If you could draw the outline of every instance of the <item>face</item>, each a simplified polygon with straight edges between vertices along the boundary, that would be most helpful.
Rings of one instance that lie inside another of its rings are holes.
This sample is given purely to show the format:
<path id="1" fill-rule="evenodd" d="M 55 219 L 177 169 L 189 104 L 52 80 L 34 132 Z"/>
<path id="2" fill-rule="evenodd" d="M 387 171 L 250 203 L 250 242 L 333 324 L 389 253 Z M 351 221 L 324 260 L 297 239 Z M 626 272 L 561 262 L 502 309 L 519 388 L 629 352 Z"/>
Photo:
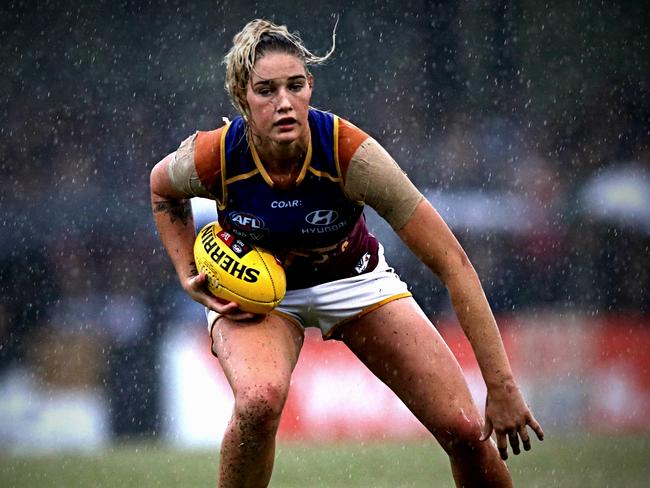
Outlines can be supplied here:
<path id="1" fill-rule="evenodd" d="M 308 111 L 311 95 L 312 76 L 307 74 L 304 64 L 298 57 L 290 54 L 275 52 L 266 54 L 257 60 L 247 88 L 245 100 L 249 110 L 249 123 L 254 134 L 262 139 L 262 143 L 269 142 L 277 144 L 288 144 L 309 138 Z"/>

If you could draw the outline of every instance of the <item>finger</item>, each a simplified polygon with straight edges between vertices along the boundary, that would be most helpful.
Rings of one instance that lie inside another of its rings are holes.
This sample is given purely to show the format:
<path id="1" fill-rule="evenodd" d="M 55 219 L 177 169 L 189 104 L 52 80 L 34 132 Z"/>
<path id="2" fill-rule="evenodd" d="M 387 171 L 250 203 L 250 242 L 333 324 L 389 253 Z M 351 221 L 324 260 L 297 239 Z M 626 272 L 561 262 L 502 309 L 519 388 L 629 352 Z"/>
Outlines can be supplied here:
<path id="1" fill-rule="evenodd" d="M 220 314 L 223 314 L 222 310 L 224 309 L 224 304 L 213 297 L 212 295 L 204 294 L 202 296 L 204 300 L 202 303 L 210 309 Z"/>
<path id="2" fill-rule="evenodd" d="M 500 455 L 503 460 L 507 460 L 508 458 L 507 443 L 506 435 L 502 433 L 497 432 L 496 436 L 497 440 L 497 445 Z"/>
<path id="3" fill-rule="evenodd" d="M 523 447 L 525 451 L 529 451 L 531 448 L 531 444 L 527 429 L 525 425 L 519 428 L 519 437 L 521 438 L 523 445 Z"/>
<path id="4" fill-rule="evenodd" d="M 203 270 L 193 277 L 193 278 L 195 281 L 203 283 L 203 282 L 207 281 L 207 275 Z"/>
<path id="5" fill-rule="evenodd" d="M 216 304 L 217 302 L 218 309 L 216 309 L 217 312 L 223 315 L 229 316 L 234 315 L 238 312 L 240 312 L 239 308 L 237 303 L 233 302 L 229 302 L 225 303 L 219 300 L 215 300 Z"/>
<path id="6" fill-rule="evenodd" d="M 197 291 L 201 290 L 205 286 L 207 279 L 207 275 L 202 272 L 197 275 L 190 278 L 189 284 L 191 289 Z"/>
<path id="7" fill-rule="evenodd" d="M 520 452 L 519 438 L 517 432 L 518 431 L 513 430 L 508 433 L 508 436 L 510 444 L 512 448 L 513 454 L 518 455 Z"/>
<path id="8" fill-rule="evenodd" d="M 533 430 L 536 434 L 539 440 L 542 441 L 544 440 L 544 433 L 540 425 L 536 420 L 531 413 L 528 423 Z"/>
<path id="9" fill-rule="evenodd" d="M 246 321 L 255 319 L 257 317 L 255 314 L 248 312 L 239 311 L 234 313 L 226 315 L 229 318 L 236 321 Z"/>
<path id="10" fill-rule="evenodd" d="M 486 418 L 482 430 L 481 434 L 480 441 L 485 441 L 490 438 L 491 435 L 493 431 L 493 426 L 490 418 L 486 416 Z"/>

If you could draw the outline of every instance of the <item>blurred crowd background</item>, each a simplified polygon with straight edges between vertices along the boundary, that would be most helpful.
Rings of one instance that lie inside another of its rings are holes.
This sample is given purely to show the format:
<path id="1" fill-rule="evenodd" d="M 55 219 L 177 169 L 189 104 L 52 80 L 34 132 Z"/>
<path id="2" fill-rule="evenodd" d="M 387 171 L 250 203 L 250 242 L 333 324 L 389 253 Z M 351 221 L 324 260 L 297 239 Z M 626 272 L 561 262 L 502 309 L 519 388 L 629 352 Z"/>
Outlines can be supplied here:
<path id="1" fill-rule="evenodd" d="M 226 1 L 4 2 L 0 10 L 0 166 L 3 184 L 0 196 L 0 382 L 18 367 L 47 387 L 99 387 L 107 394 L 110 434 L 118 437 L 156 433 L 159 428 L 159 342 L 165 330 L 192 319 L 202 328 L 201 310 L 184 297 L 155 231 L 150 214 L 148 179 L 151 167 L 194 131 L 212 129 L 235 114 L 223 88 L 224 68 L 221 62 L 234 34 L 250 19 L 263 16 L 299 31 L 307 46 L 320 55 L 328 50 L 337 16 L 336 54 L 327 65 L 312 69 L 316 78 L 313 105 L 349 119 L 379 140 L 449 222 L 473 261 L 497 315 L 549 309 L 604 314 L 647 315 L 650 310 L 650 17 L 645 3 L 631 0 L 593 2 L 362 0 L 324 2 L 306 7 L 299 2 Z M 390 261 L 410 284 L 426 313 L 439 318 L 451 313 L 443 288 L 372 213 L 369 222 L 384 241 Z"/>

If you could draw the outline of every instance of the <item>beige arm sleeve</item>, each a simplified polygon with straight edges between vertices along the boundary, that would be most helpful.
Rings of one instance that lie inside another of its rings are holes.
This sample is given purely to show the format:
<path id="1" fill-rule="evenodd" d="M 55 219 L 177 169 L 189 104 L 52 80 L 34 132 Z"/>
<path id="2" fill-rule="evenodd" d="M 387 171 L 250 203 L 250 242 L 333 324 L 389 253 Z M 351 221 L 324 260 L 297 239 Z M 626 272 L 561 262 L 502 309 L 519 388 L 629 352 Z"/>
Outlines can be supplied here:
<path id="1" fill-rule="evenodd" d="M 198 175 L 194 162 L 195 143 L 197 134 L 196 133 L 184 140 L 176 151 L 167 167 L 167 171 L 171 182 L 175 189 L 188 195 L 188 197 L 196 197 L 215 198 L 202 184 Z"/>
<path id="2" fill-rule="evenodd" d="M 351 158 L 346 177 L 344 188 L 346 194 L 351 200 L 367 203 L 396 230 L 401 229 L 409 220 L 423 196 L 384 148 L 374 139 L 368 138 L 359 147 Z"/>

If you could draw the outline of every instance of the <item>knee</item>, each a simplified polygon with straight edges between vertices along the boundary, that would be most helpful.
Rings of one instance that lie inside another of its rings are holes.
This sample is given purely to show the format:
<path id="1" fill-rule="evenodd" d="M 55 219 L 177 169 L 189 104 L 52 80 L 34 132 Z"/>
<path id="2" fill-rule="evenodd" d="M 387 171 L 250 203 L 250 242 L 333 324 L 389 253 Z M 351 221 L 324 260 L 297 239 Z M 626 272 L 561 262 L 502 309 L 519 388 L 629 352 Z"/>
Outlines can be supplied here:
<path id="1" fill-rule="evenodd" d="M 474 456 L 482 454 L 488 445 L 480 440 L 481 432 L 481 425 L 478 419 L 471 420 L 461 413 L 450 420 L 443 429 L 438 430 L 435 435 L 443 448 L 450 456 Z"/>
<path id="2" fill-rule="evenodd" d="M 270 384 L 258 385 L 242 389 L 235 397 L 235 404 L 234 415 L 236 419 L 241 426 L 246 426 L 259 432 L 273 431 L 277 428 L 285 402 L 287 394 L 287 389 L 286 385 L 269 383 Z"/>

